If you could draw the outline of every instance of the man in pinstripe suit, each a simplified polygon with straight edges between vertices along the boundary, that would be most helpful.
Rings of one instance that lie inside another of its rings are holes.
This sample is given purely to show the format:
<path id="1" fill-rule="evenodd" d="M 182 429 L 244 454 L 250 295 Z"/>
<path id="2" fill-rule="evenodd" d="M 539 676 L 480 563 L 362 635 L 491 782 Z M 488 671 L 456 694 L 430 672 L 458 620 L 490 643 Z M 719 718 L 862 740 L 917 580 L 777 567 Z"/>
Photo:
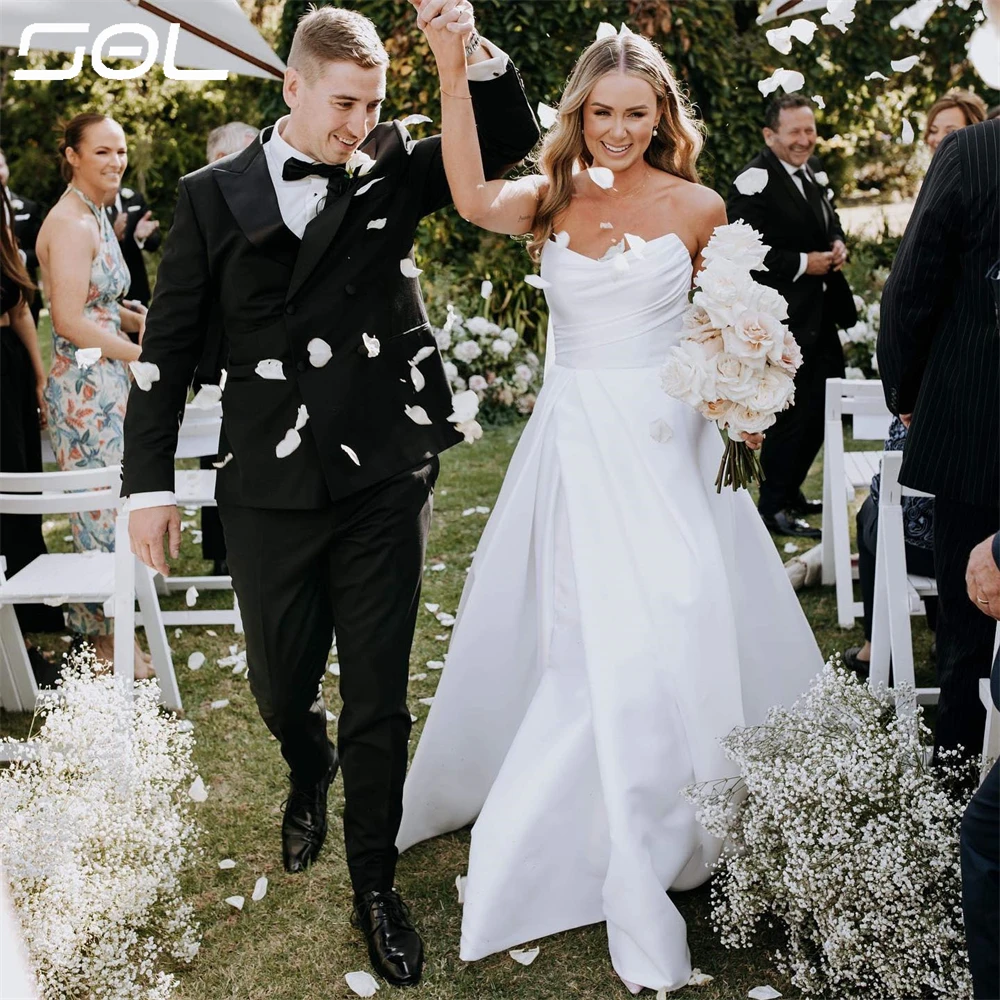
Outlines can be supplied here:
<path id="1" fill-rule="evenodd" d="M 935 495 L 935 563 L 939 599 L 937 634 L 938 675 L 941 692 L 935 737 L 938 750 L 962 746 L 969 755 L 980 751 L 986 715 L 978 699 L 978 681 L 989 674 L 995 623 L 968 600 L 964 576 L 971 549 L 1000 528 L 1000 322 L 990 274 L 1000 258 L 1000 119 L 955 131 L 942 142 L 932 162 L 883 293 L 877 352 L 887 405 L 910 427 L 900 477 L 903 484 Z"/>

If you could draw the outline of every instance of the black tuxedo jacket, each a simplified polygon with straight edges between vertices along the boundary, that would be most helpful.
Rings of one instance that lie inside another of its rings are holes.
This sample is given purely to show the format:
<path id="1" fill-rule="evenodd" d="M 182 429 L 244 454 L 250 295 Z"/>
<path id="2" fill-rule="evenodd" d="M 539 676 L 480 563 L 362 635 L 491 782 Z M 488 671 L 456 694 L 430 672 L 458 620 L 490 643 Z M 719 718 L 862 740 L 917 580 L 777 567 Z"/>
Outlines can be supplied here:
<path id="1" fill-rule="evenodd" d="M 1000 259 L 1000 119 L 958 130 L 943 141 L 931 163 L 882 296 L 877 354 L 887 404 L 894 413 L 913 413 L 899 479 L 908 486 L 968 503 L 996 507 L 1000 502 L 1000 326 L 994 267 Z"/>
<path id="2" fill-rule="evenodd" d="M 123 256 L 130 273 L 130 287 L 127 298 L 138 300 L 146 306 L 150 302 L 150 287 L 143 252 L 154 252 L 160 247 L 162 236 L 158 229 L 146 239 L 141 249 L 135 241 L 135 229 L 138 222 L 150 208 L 141 193 L 125 186 L 120 191 L 122 203 L 122 210 L 126 213 L 127 219 L 124 235 L 119 241 Z M 113 224 L 117 215 L 117 209 L 114 203 L 106 208 L 110 220 Z"/>
<path id="3" fill-rule="evenodd" d="M 807 349 L 817 340 L 826 320 L 831 320 L 839 327 L 848 328 L 858 321 L 852 293 L 842 271 L 821 276 L 804 274 L 794 281 L 803 253 L 829 251 L 832 241 L 846 239 L 832 200 L 826 196 L 830 189 L 821 190 L 830 212 L 822 218 L 814 212 L 774 153 L 766 147 L 746 166 L 766 169 L 769 181 L 762 191 L 754 195 L 742 195 L 733 184 L 728 194 L 727 212 L 730 223 L 741 219 L 762 234 L 763 242 L 771 248 L 765 260 L 766 272 L 754 272 L 755 279 L 779 292 L 788 302 L 788 325 L 803 348 Z M 814 175 L 822 169 L 819 160 L 813 156 L 808 163 Z"/>
<path id="4" fill-rule="evenodd" d="M 283 223 L 263 148 L 271 129 L 243 151 L 181 178 L 177 209 L 158 274 L 156 291 L 147 319 L 141 360 L 159 365 L 160 378 L 147 393 L 133 385 L 127 408 L 123 468 L 123 494 L 173 489 L 176 440 L 187 392 L 214 323 L 221 321 L 227 346 L 221 454 L 233 456 L 218 473 L 216 497 L 222 502 L 264 508 L 300 509 L 320 507 L 414 466 L 462 440 L 450 422 L 451 391 L 437 350 L 418 365 L 427 382 L 419 393 L 411 380 L 410 361 L 423 347 L 436 348 L 416 277 L 404 277 L 400 262 L 411 257 L 415 231 L 421 218 L 451 202 L 438 136 L 414 142 L 399 121 L 377 125 L 362 148 L 377 164 L 368 174 L 354 179 L 345 194 L 330 198 L 299 240 Z M 513 65 L 499 79 L 470 84 L 488 175 L 496 176 L 525 156 L 538 140 L 538 128 Z M 274 449 L 294 425 L 302 403 L 309 415 L 298 448 L 284 459 Z M 323 367 L 312 366 L 307 345 L 314 339 L 326 341 L 334 355 Z M 258 362 L 280 360 L 285 379 L 265 379 L 254 373 Z M 431 423 L 415 423 L 404 410 L 422 406 Z M 370 358 L 361 335 L 380 340 L 379 356 Z M 383 228 L 368 227 L 375 220 L 386 220 Z"/>

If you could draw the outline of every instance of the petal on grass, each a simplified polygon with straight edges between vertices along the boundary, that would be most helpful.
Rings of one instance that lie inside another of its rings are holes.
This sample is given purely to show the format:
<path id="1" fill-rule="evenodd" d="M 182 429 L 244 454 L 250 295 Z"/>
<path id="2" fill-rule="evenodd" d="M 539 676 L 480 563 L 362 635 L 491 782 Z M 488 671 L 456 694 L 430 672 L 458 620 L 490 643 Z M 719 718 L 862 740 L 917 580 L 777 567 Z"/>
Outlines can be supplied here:
<path id="1" fill-rule="evenodd" d="M 185 602 L 188 607 L 194 607 L 199 595 L 199 593 L 196 587 L 190 586 L 185 593 Z"/>
<path id="2" fill-rule="evenodd" d="M 204 665 L 206 658 L 204 653 L 200 651 L 194 651 L 188 658 L 187 665 L 190 670 L 195 671 L 199 670 Z"/>
<path id="3" fill-rule="evenodd" d="M 268 887 L 268 880 L 266 876 L 261 876 L 256 881 L 254 889 L 251 898 L 255 902 L 260 901 L 266 895 Z"/>
<path id="4" fill-rule="evenodd" d="M 782 997 L 782 994 L 769 985 L 755 987 L 748 992 L 747 997 L 751 1000 L 777 1000 Z"/>
<path id="5" fill-rule="evenodd" d="M 345 974 L 345 980 L 348 986 L 355 995 L 366 998 L 374 997 L 379 987 L 379 985 L 372 975 L 366 971 L 358 971 Z"/>
<path id="6" fill-rule="evenodd" d="M 457 875 L 455 882 L 459 905 L 464 905 L 465 899 L 465 890 L 467 882 L 467 875 Z"/>
<path id="7" fill-rule="evenodd" d="M 229 699 L 219 699 L 211 702 L 210 707 L 213 710 L 220 710 L 226 707 L 230 704 Z"/>
<path id="8" fill-rule="evenodd" d="M 515 961 L 524 966 L 530 966 L 538 956 L 540 952 L 540 947 L 536 947 L 529 949 L 515 949 L 508 952 L 509 956 Z"/>
<path id="9" fill-rule="evenodd" d="M 238 895 L 225 898 L 225 902 L 231 906 L 238 910 L 242 910 L 244 905 L 245 900 L 243 896 Z"/>
<path id="10" fill-rule="evenodd" d="M 208 791 L 200 774 L 193 781 L 188 790 L 188 794 L 191 799 L 196 802 L 203 802 L 207 800 L 208 795 Z"/>
<path id="11" fill-rule="evenodd" d="M 492 293 L 494 287 L 492 281 L 487 279 L 482 281 L 480 292 L 481 297 L 484 299 L 488 299 Z"/>
<path id="12" fill-rule="evenodd" d="M 235 868 L 237 864 L 235 860 L 226 858 L 218 862 L 218 868 L 222 870 L 229 870 Z"/>

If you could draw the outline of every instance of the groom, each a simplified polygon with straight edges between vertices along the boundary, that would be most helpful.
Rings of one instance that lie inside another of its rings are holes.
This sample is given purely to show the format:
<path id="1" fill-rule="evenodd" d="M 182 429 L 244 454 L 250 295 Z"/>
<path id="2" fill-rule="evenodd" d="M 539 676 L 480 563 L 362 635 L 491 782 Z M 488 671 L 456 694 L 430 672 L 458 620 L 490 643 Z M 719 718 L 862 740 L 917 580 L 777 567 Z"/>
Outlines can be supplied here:
<path id="1" fill-rule="evenodd" d="M 283 95 L 291 111 L 242 152 L 181 178 L 177 209 L 148 315 L 141 361 L 158 367 L 158 380 L 131 392 L 125 425 L 124 494 L 130 496 L 132 549 L 147 564 L 165 573 L 164 534 L 176 559 L 181 528 L 174 498 L 174 454 L 188 387 L 215 317 L 221 318 L 228 342 L 217 499 L 246 633 L 249 679 L 261 714 L 290 767 L 291 790 L 281 827 L 286 870 L 298 872 L 314 861 L 327 834 L 326 795 L 340 763 L 345 783 L 344 836 L 354 895 L 354 922 L 363 930 L 374 968 L 393 985 L 414 985 L 422 974 L 423 946 L 393 885 L 410 719 L 405 690 L 439 452 L 463 439 L 451 422 L 451 393 L 422 301 L 411 254 L 420 218 L 450 203 L 438 137 L 413 142 L 401 122 L 378 124 L 389 58 L 370 20 L 327 5 L 300 19 L 289 54 Z M 421 19 L 441 18 L 466 34 L 470 85 L 485 160 L 493 177 L 523 158 L 539 137 L 518 77 L 505 55 L 478 38 L 466 0 L 422 0 Z M 343 702 L 336 750 L 328 742 L 320 686 L 336 628 Z"/>

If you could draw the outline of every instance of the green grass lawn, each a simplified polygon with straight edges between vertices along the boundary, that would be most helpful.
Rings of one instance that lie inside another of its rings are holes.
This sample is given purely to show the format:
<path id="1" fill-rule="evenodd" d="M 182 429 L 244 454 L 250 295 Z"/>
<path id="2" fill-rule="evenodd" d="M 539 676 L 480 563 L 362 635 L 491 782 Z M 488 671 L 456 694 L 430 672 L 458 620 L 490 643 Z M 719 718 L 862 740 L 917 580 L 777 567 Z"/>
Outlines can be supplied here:
<path id="1" fill-rule="evenodd" d="M 259 718 L 246 680 L 215 664 L 240 638 L 227 629 L 192 627 L 170 636 L 187 718 L 195 723 L 196 762 L 211 794 L 198 811 L 203 829 L 202 856 L 187 878 L 187 890 L 204 928 L 204 942 L 196 962 L 181 971 L 181 997 L 191 1000 L 328 1000 L 352 996 L 343 979 L 345 972 L 369 968 L 360 936 L 349 925 L 350 888 L 337 816 L 343 803 L 340 780 L 331 792 L 332 830 L 319 863 L 304 875 L 288 876 L 281 867 L 279 841 L 280 805 L 286 794 L 285 769 L 277 747 Z M 436 1000 L 542 1000 L 546 998 L 626 998 L 630 996 L 612 972 L 602 925 L 545 938 L 536 963 L 525 969 L 505 955 L 466 965 L 457 959 L 461 916 L 454 885 L 456 876 L 465 872 L 469 833 L 464 831 L 414 848 L 400 859 L 397 884 L 410 904 L 427 946 L 427 970 L 418 995 Z M 493 504 L 522 425 L 492 429 L 473 447 L 456 447 L 443 456 L 426 564 L 445 563 L 445 570 L 426 573 L 423 599 L 455 612 L 471 557 L 486 519 L 484 515 L 462 516 L 464 508 Z M 744 997 L 751 987 L 770 983 L 787 997 L 800 995 L 776 974 L 765 948 L 741 952 L 723 950 L 711 930 L 708 887 L 673 896 L 687 921 L 694 965 L 716 978 L 709 986 L 687 988 L 671 995 L 716 1000 Z M 825 655 L 862 641 L 860 626 L 849 633 L 838 628 L 833 587 L 802 591 L 801 600 Z M 446 632 L 430 613 L 420 612 L 411 662 L 412 673 L 424 673 L 427 660 L 441 659 L 448 643 L 437 638 Z M 433 695 L 438 673 L 411 682 L 415 748 L 428 709 L 416 700 Z M 180 574 L 206 572 L 199 549 L 185 531 Z M 46 532 L 52 551 L 69 550 L 67 521 L 54 519 Z M 925 663 L 929 636 L 922 620 L 914 620 L 916 664 Z M 0 733 L 24 734 L 29 719 L 0 714 Z M 266 898 L 256 904 L 249 899 L 256 878 L 264 873 L 271 882 Z M 339 714 L 336 678 L 326 674 L 327 708 Z M 224 606 L 231 594 L 207 592 L 199 598 L 198 607 Z M 807 486 L 809 496 L 821 496 L 821 465 L 817 461 Z M 60 652 L 66 648 L 61 636 L 37 636 L 40 647 Z M 198 673 L 187 670 L 188 655 L 200 649 L 208 661 Z M 223 901 L 235 893 L 248 898 L 240 913 Z M 229 856 L 238 862 L 234 869 L 220 872 L 216 862 Z M 228 708 L 212 711 L 210 702 L 228 697 Z M 164 606 L 181 607 L 182 594 L 167 599 Z M 786 539 L 775 539 L 780 551 Z"/>

